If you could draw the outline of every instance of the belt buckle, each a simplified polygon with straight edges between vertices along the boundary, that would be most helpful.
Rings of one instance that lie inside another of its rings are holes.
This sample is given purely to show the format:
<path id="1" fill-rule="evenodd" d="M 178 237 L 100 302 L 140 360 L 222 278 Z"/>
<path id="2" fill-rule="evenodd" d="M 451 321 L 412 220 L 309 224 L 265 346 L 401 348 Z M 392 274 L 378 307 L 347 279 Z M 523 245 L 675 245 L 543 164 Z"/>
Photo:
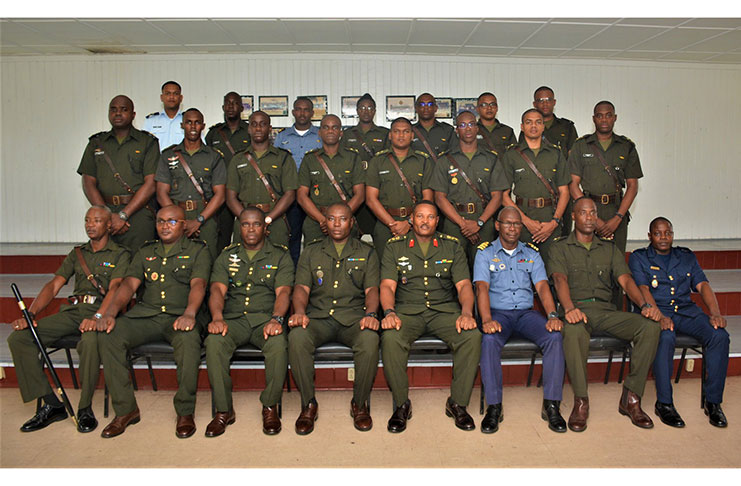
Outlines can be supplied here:
<path id="1" fill-rule="evenodd" d="M 545 206 L 545 198 L 541 197 L 535 199 L 536 203 L 536 208 L 544 208 Z"/>
<path id="2" fill-rule="evenodd" d="M 468 214 L 472 214 L 475 213 L 476 209 L 476 207 L 475 203 L 467 203 L 466 206 L 466 210 Z"/>
<path id="3" fill-rule="evenodd" d="M 68 298 L 68 302 L 72 305 L 77 305 L 79 302 L 79 298 L 78 300 L 77 296 L 71 296 L 69 297 Z"/>
<path id="4" fill-rule="evenodd" d="M 602 194 L 600 197 L 600 202 L 602 205 L 606 205 L 609 204 L 610 200 L 610 195 L 606 194 Z"/>
<path id="5" fill-rule="evenodd" d="M 408 216 L 406 207 L 403 207 L 399 208 L 399 216 L 403 218 Z"/>
<path id="6" fill-rule="evenodd" d="M 120 197 L 121 196 L 115 195 L 112 196 L 112 201 L 113 205 L 119 205 L 121 204 Z"/>
<path id="7" fill-rule="evenodd" d="M 94 304 L 97 299 L 97 296 L 89 295 L 85 295 L 83 298 L 83 303 L 88 304 Z"/>
<path id="8" fill-rule="evenodd" d="M 186 210 L 188 211 L 192 211 L 196 209 L 197 207 L 197 205 L 195 201 L 190 199 L 185 201 Z"/>

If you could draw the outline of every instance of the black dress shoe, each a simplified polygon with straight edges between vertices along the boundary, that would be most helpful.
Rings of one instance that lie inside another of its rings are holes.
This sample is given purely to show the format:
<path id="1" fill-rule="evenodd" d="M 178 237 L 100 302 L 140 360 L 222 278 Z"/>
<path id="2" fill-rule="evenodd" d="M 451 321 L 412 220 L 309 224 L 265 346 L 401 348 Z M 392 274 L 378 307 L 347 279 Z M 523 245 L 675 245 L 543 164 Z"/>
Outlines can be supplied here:
<path id="1" fill-rule="evenodd" d="M 545 419 L 548 423 L 549 429 L 555 432 L 561 433 L 565 433 L 567 430 L 566 422 L 560 414 L 560 401 L 543 399 L 543 406 L 541 415 L 544 421 Z"/>
<path id="2" fill-rule="evenodd" d="M 91 407 L 86 407 L 77 411 L 77 430 L 82 433 L 87 433 L 92 431 L 96 429 L 98 425 L 98 421 L 95 417 Z"/>
<path id="3" fill-rule="evenodd" d="M 445 408 L 445 412 L 447 416 L 454 418 L 455 424 L 460 430 L 470 431 L 475 429 L 475 424 L 472 417 L 468 413 L 465 406 L 461 406 L 454 402 L 451 397 L 448 397 Z"/>
<path id="4" fill-rule="evenodd" d="M 709 417 L 709 421 L 711 425 L 722 428 L 727 427 L 728 423 L 720 404 L 711 403 L 706 401 L 704 405 L 704 413 Z"/>
<path id="5" fill-rule="evenodd" d="M 412 412 L 411 403 L 408 398 L 403 404 L 396 408 L 388 422 L 387 428 L 389 432 L 396 433 L 403 432 L 406 428 L 407 421 L 412 418 Z"/>
<path id="6" fill-rule="evenodd" d="M 503 421 L 502 405 L 500 404 L 490 405 L 487 408 L 486 414 L 484 418 L 481 423 L 481 433 L 491 434 L 497 432 L 499 427 L 499 423 Z"/>
<path id="7" fill-rule="evenodd" d="M 39 409 L 38 409 L 36 414 L 24 424 L 20 429 L 23 432 L 32 432 L 46 427 L 52 423 L 66 419 L 68 415 L 63 406 L 57 407 L 53 407 L 47 404 L 46 404 Z"/>
<path id="8" fill-rule="evenodd" d="M 655 412 L 656 414 L 664 424 L 674 427 L 681 428 L 685 427 L 685 423 L 675 408 L 673 404 L 662 403 L 657 401 L 655 404 Z"/>

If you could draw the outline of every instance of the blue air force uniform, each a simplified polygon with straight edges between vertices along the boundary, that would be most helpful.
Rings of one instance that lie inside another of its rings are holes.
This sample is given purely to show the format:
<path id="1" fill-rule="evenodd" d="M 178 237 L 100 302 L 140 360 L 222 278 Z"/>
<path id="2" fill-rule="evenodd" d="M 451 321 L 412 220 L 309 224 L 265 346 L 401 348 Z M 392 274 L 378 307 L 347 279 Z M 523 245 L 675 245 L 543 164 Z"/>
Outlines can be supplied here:
<path id="1" fill-rule="evenodd" d="M 184 138 L 184 132 L 181 125 L 183 116 L 182 108 L 179 108 L 178 112 L 175 117 L 171 119 L 165 111 L 151 113 L 147 115 L 143 129 L 158 138 L 160 150 L 163 151 L 172 145 L 181 143 Z"/>

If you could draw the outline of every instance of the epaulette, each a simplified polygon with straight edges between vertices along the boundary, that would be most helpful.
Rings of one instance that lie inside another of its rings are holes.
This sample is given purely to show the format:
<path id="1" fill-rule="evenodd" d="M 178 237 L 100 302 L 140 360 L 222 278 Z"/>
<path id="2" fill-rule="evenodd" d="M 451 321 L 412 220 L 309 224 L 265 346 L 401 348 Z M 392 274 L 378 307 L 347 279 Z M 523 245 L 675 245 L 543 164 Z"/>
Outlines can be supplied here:
<path id="1" fill-rule="evenodd" d="M 617 138 L 623 139 L 624 140 L 634 145 L 635 145 L 635 141 L 634 143 L 631 139 L 624 135 L 620 135 L 612 133 Z"/>
<path id="2" fill-rule="evenodd" d="M 179 144 L 171 144 L 173 145 L 169 146 L 162 150 L 162 152 L 166 151 L 167 150 L 173 149 Z"/>
<path id="3" fill-rule="evenodd" d="M 443 156 L 449 153 L 451 151 L 449 150 L 445 150 L 441 152 L 437 155 L 438 158 Z"/>
<path id="4" fill-rule="evenodd" d="M 217 148 L 212 147 L 208 147 L 220 154 L 223 159 L 225 157 L 223 152 Z"/>
<path id="5" fill-rule="evenodd" d="M 559 121 L 562 121 L 567 123 L 568 124 L 574 125 L 574 122 L 566 118 L 558 118 Z"/>
<path id="6" fill-rule="evenodd" d="M 359 150 L 356 149 L 352 147 L 343 147 L 344 149 L 355 153 L 359 153 Z"/>
<path id="7" fill-rule="evenodd" d="M 564 240 L 567 238 L 564 236 L 556 236 L 553 240 L 554 243 L 558 241 Z"/>
<path id="8" fill-rule="evenodd" d="M 479 250 L 483 250 L 490 246 L 491 244 L 491 242 L 487 241 L 482 243 L 476 248 Z"/>
<path id="9" fill-rule="evenodd" d="M 483 149 L 493 154 L 498 157 L 499 157 L 499 153 L 495 150 L 491 149 Z"/>
<path id="10" fill-rule="evenodd" d="M 198 243 L 205 247 L 207 244 L 206 242 L 200 239 L 194 238 L 188 238 L 189 241 L 193 242 Z"/>
<path id="11" fill-rule="evenodd" d="M 387 240 L 387 244 L 397 242 L 402 241 L 406 239 L 406 235 L 400 235 L 391 238 Z"/>
<path id="12" fill-rule="evenodd" d="M 99 137 L 104 134 L 109 132 L 102 131 L 104 132 L 102 132 L 94 133 L 88 137 L 88 140 L 91 140 L 96 137 Z"/>
<path id="13" fill-rule="evenodd" d="M 305 152 L 304 156 L 310 154 L 314 153 L 322 149 L 323 149 L 323 147 L 319 147 L 310 150 L 306 152 Z"/>
<path id="14" fill-rule="evenodd" d="M 223 249 L 223 251 L 226 251 L 234 249 L 240 246 L 240 244 L 239 242 L 235 242 L 228 246 Z"/>
<path id="15" fill-rule="evenodd" d="M 141 129 L 143 130 L 138 130 L 142 133 L 143 133 L 156 140 L 158 140 L 158 138 L 153 134 L 148 131 Z"/>
<path id="16" fill-rule="evenodd" d="M 447 234 L 441 233 L 439 233 L 438 236 L 442 239 L 446 239 L 457 242 L 457 243 L 460 242 L 459 238 Z"/>
<path id="17" fill-rule="evenodd" d="M 560 150 L 560 145 L 558 145 L 554 144 L 544 137 L 542 137 L 542 139 L 541 143 L 545 144 L 545 146 L 549 146 L 556 149 Z"/>
<path id="18" fill-rule="evenodd" d="M 309 242 L 304 245 L 307 246 L 322 242 L 325 240 L 325 237 L 318 237 L 320 238 L 316 238 Z"/>
<path id="19" fill-rule="evenodd" d="M 693 253 L 691 249 L 690 249 L 686 247 L 677 246 L 673 247 L 680 251 L 686 253 Z"/>
<path id="20" fill-rule="evenodd" d="M 416 151 L 415 149 L 414 153 L 422 156 L 426 158 L 430 158 L 430 155 L 425 152 L 421 151 Z"/>
<path id="21" fill-rule="evenodd" d="M 505 151 L 507 151 L 518 145 L 518 143 L 517 142 L 510 144 L 505 147 Z"/>
<path id="22" fill-rule="evenodd" d="M 159 112 L 155 112 L 151 113 L 144 118 L 149 118 L 153 116 L 159 115 Z"/>
<path id="23" fill-rule="evenodd" d="M 280 244 L 279 244 L 276 243 L 272 245 L 283 250 L 288 253 L 289 249 L 287 246 Z"/>
<path id="24" fill-rule="evenodd" d="M 289 154 L 291 154 L 291 151 L 287 149 L 273 145 L 270 145 L 270 147 L 272 147 L 280 151 L 287 152 Z"/>
<path id="25" fill-rule="evenodd" d="M 582 140 L 587 138 L 588 137 L 592 135 L 591 132 L 590 134 L 586 134 L 581 136 L 582 137 L 578 137 L 576 141 Z"/>
<path id="26" fill-rule="evenodd" d="M 385 154 L 390 153 L 391 149 L 386 148 L 379 151 L 375 154 L 376 156 Z"/>
<path id="27" fill-rule="evenodd" d="M 142 248 L 146 246 L 149 246 L 158 242 L 160 240 L 147 240 L 142 244 L 140 248 Z"/>
<path id="28" fill-rule="evenodd" d="M 539 248 L 532 243 L 531 242 L 527 242 L 526 245 L 532 249 L 539 252 Z"/>
<path id="29" fill-rule="evenodd" d="M 214 124 L 210 128 L 209 126 L 209 130 L 215 129 L 216 128 L 220 126 L 223 122 L 222 122 Z"/>

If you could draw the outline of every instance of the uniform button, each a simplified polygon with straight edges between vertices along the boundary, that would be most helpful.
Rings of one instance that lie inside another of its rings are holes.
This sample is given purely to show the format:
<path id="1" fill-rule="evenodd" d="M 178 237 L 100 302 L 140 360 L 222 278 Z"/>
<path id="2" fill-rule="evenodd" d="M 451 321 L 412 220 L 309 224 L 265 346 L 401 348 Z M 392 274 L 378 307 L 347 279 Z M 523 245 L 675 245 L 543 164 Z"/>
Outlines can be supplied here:
<path id="1" fill-rule="evenodd" d="M 334 309 L 330 309 L 329 314 L 332 315 L 333 315 L 334 311 Z"/>
<path id="2" fill-rule="evenodd" d="M 162 312 L 166 312 L 166 306 L 161 306 L 161 310 Z"/>
<path id="3" fill-rule="evenodd" d="M 335 300 L 333 300 L 332 303 L 335 304 L 338 302 Z"/>
<path id="4" fill-rule="evenodd" d="M 164 259 L 163 257 L 162 264 L 165 265 L 166 265 L 167 261 L 167 260 L 166 256 Z"/>
<path id="5" fill-rule="evenodd" d="M 430 293 L 426 291 L 425 294 L 425 296 L 428 296 L 429 294 Z"/>
<path id="6" fill-rule="evenodd" d="M 430 304 L 428 300 L 426 303 L 427 308 L 428 307 L 430 307 Z"/>
<path id="7" fill-rule="evenodd" d="M 340 264 L 340 262 L 337 262 L 336 264 L 336 268 L 339 268 Z"/>

